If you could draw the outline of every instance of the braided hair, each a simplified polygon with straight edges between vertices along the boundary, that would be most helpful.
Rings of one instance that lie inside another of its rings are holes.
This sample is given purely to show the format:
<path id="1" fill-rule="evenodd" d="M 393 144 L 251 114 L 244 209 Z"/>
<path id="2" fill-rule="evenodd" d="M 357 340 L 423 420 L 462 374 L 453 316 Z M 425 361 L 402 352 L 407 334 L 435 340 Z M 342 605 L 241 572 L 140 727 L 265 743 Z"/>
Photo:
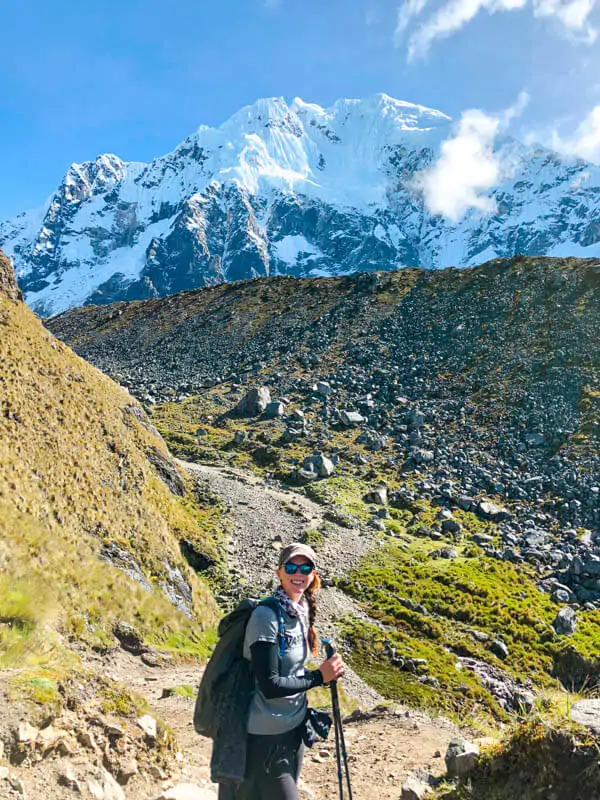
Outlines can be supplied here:
<path id="1" fill-rule="evenodd" d="M 309 616 L 308 645 L 313 656 L 318 656 L 318 637 L 314 622 L 315 623 L 317 612 L 317 604 L 316 593 L 321 587 L 321 580 L 315 571 L 314 578 L 309 587 L 305 590 L 304 595 L 308 604 Z"/>

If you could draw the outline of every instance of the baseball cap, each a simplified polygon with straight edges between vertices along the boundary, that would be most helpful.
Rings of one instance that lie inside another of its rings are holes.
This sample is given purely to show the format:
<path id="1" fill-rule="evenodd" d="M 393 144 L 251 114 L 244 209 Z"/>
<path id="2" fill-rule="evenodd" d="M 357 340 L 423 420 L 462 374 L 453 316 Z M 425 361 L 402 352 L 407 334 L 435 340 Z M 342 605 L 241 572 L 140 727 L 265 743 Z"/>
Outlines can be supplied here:
<path id="1" fill-rule="evenodd" d="M 294 543 L 285 547 L 280 551 L 279 560 L 279 567 L 281 567 L 296 556 L 305 556 L 315 567 L 316 563 L 316 554 L 310 546 L 300 543 Z"/>

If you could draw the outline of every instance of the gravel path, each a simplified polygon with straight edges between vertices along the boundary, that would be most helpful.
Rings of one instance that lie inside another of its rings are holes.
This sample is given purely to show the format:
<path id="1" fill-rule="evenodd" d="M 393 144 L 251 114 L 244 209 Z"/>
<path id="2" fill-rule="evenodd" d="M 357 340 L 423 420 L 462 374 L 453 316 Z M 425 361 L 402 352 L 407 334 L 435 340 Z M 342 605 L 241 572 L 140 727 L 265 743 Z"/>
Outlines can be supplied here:
<path id="1" fill-rule="evenodd" d="M 237 582 L 250 594 L 263 594 L 274 587 L 274 570 L 281 547 L 298 540 L 306 529 L 318 527 L 323 520 L 323 507 L 296 493 L 270 487 L 260 478 L 229 468 L 179 462 L 185 468 L 209 484 L 227 506 L 232 526 L 232 533 L 228 545 L 229 569 L 238 578 Z M 366 615 L 352 599 L 333 587 L 327 585 L 332 578 L 342 576 L 356 565 L 372 543 L 370 537 L 353 530 L 330 524 L 327 535 L 318 550 L 319 572 L 325 583 L 319 599 L 319 633 L 335 638 L 335 620 L 346 615 L 367 619 Z M 343 681 L 345 690 L 364 707 L 369 707 L 381 701 L 382 697 L 347 667 Z"/>

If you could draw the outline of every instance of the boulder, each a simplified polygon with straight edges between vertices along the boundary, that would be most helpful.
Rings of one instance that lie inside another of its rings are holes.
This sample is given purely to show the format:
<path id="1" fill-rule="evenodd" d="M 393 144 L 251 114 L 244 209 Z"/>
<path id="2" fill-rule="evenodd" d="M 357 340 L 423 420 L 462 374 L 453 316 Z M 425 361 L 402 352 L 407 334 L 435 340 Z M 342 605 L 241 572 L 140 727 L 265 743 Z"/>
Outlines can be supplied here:
<path id="1" fill-rule="evenodd" d="M 401 791 L 400 800 L 422 800 L 432 793 L 429 785 L 425 783 L 416 776 L 409 776 L 408 778 L 402 786 Z"/>
<path id="2" fill-rule="evenodd" d="M 245 442 L 247 438 L 247 434 L 245 431 L 241 430 L 237 430 L 234 435 L 234 444 L 239 445 L 243 444 Z"/>
<path id="3" fill-rule="evenodd" d="M 483 500 L 478 504 L 477 509 L 480 515 L 485 518 L 497 522 L 510 518 L 511 516 L 510 512 L 488 500 Z"/>
<path id="4" fill-rule="evenodd" d="M 453 777 L 462 778 L 468 775 L 475 767 L 479 750 L 477 745 L 458 736 L 450 741 L 445 757 L 445 760 L 448 776 Z"/>
<path id="5" fill-rule="evenodd" d="M 462 530 L 462 526 L 457 520 L 453 519 L 444 519 L 442 523 L 442 528 L 443 532 L 452 534 L 456 533 L 460 533 Z"/>
<path id="6" fill-rule="evenodd" d="M 351 427 L 365 422 L 365 418 L 358 412 L 352 411 L 342 411 L 340 414 L 340 419 L 343 425 L 347 427 Z"/>
<path id="7" fill-rule="evenodd" d="M 584 726 L 596 734 L 600 736 L 600 699 L 586 699 L 576 703 L 571 707 L 570 714 L 571 719 L 576 723 Z"/>
<path id="8" fill-rule="evenodd" d="M 321 395 L 326 397 L 332 394 L 333 390 L 331 386 L 328 382 L 324 381 L 319 381 L 316 385 L 316 391 Z"/>
<path id="9" fill-rule="evenodd" d="M 235 411 L 238 416 L 249 417 L 253 417 L 258 416 L 263 413 L 271 401 L 270 391 L 266 386 L 256 387 L 249 390 L 236 406 Z"/>
<path id="10" fill-rule="evenodd" d="M 266 406 L 265 413 L 267 417 L 272 419 L 282 417 L 285 413 L 285 405 L 280 401 L 272 401 Z"/>
<path id="11" fill-rule="evenodd" d="M 114 778 L 105 769 L 101 768 L 95 777 L 88 780 L 88 790 L 93 800 L 125 800 L 125 795 L 122 789 Z"/>
<path id="12" fill-rule="evenodd" d="M 577 623 L 575 610 L 569 606 L 565 606 L 559 610 L 554 621 L 553 626 L 557 634 L 571 636 L 575 632 Z"/>
<path id="13" fill-rule="evenodd" d="M 491 652 L 499 658 L 503 660 L 507 658 L 509 654 L 508 648 L 505 643 L 500 640 L 493 640 L 490 646 Z"/>
<path id="14" fill-rule="evenodd" d="M 385 506 L 388 502 L 388 498 L 387 487 L 383 486 L 378 486 L 368 492 L 364 499 L 368 503 Z"/>
<path id="15" fill-rule="evenodd" d="M 136 720 L 139 727 L 140 727 L 147 737 L 154 739 L 157 735 L 157 722 L 155 718 L 150 715 L 144 715 Z"/>
<path id="16" fill-rule="evenodd" d="M 330 477 L 334 472 L 335 468 L 333 462 L 329 459 L 321 454 L 315 454 L 315 455 L 304 458 L 303 469 L 304 471 L 316 473 L 320 477 Z"/>

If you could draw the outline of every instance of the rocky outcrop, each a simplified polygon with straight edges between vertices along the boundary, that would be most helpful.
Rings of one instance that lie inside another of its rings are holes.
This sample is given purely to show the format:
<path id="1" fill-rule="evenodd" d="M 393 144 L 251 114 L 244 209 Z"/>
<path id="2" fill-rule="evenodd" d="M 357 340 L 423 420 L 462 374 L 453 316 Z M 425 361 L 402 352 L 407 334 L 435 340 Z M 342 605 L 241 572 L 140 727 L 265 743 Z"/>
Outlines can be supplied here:
<path id="1" fill-rule="evenodd" d="M 23 300 L 22 294 L 18 286 L 12 264 L 0 249 L 0 294 L 12 300 Z"/>

